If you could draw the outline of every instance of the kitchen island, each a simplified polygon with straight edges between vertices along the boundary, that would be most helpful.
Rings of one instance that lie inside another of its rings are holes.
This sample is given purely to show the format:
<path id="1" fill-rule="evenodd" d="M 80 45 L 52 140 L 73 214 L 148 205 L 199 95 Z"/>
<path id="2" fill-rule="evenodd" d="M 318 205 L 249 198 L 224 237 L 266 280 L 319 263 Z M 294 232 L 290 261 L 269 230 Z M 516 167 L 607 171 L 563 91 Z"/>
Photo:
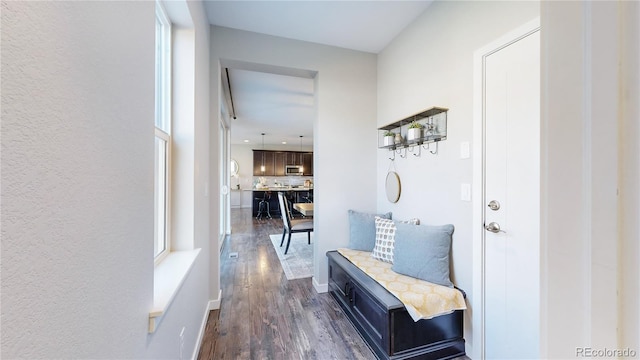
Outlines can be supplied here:
<path id="1" fill-rule="evenodd" d="M 280 209 L 278 201 L 277 192 L 283 192 L 288 200 L 293 203 L 307 202 L 307 199 L 312 195 L 313 187 L 275 187 L 259 188 L 253 189 L 253 200 L 252 213 L 254 217 L 258 215 L 259 205 L 260 201 L 265 197 L 265 193 L 268 194 L 269 211 L 272 217 L 277 218 L 281 217 Z"/>

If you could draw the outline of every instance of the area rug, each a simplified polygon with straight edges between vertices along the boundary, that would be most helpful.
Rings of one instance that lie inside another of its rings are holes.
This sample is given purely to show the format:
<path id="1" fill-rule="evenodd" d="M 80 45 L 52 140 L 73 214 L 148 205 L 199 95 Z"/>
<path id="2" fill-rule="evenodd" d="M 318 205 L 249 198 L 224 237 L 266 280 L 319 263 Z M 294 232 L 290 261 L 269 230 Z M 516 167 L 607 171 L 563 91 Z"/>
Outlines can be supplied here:
<path id="1" fill-rule="evenodd" d="M 282 266 L 284 272 L 288 280 L 307 278 L 313 276 L 313 242 L 314 236 L 311 232 L 311 244 L 308 244 L 307 233 L 292 233 L 290 246 L 286 256 L 284 253 L 286 246 L 286 237 L 282 247 L 279 246 L 282 238 L 282 234 L 278 234 L 270 235 L 270 238 Z"/>

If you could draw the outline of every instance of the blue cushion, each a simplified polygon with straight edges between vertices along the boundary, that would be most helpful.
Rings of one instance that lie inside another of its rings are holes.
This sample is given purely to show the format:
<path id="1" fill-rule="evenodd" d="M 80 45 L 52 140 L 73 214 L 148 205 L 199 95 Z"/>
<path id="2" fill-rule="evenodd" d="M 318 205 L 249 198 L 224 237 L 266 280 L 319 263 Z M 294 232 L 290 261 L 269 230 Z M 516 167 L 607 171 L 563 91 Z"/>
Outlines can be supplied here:
<path id="1" fill-rule="evenodd" d="M 454 229 L 453 225 L 434 226 L 414 225 L 396 223 L 393 272 L 421 279 L 433 283 L 450 287 L 454 286 L 450 280 L 450 253 L 452 236 Z"/>
<path id="2" fill-rule="evenodd" d="M 375 245 L 376 232 L 375 221 L 375 217 L 378 216 L 382 218 L 391 219 L 391 212 L 384 214 L 371 214 L 359 212 L 353 210 L 349 210 L 350 237 L 348 247 L 353 250 L 368 251 L 372 251 Z"/>

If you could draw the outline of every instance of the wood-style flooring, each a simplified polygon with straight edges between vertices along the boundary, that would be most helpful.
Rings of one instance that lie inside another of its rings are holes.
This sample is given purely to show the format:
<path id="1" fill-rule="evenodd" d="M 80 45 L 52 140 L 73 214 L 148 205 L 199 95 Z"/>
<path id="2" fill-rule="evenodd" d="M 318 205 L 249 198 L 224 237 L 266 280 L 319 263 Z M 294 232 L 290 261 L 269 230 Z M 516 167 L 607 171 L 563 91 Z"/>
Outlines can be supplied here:
<path id="1" fill-rule="evenodd" d="M 222 298 L 220 310 L 210 311 L 198 358 L 199 360 L 224 359 L 375 359 L 374 355 L 338 306 L 328 293 L 318 294 L 313 287 L 311 278 L 287 281 L 270 239 L 269 234 L 282 234 L 282 220 L 276 219 L 259 221 L 252 218 L 250 209 L 232 209 L 232 232 L 223 248 L 221 256 L 221 278 Z M 238 258 L 229 258 L 231 252 L 238 252 Z"/>

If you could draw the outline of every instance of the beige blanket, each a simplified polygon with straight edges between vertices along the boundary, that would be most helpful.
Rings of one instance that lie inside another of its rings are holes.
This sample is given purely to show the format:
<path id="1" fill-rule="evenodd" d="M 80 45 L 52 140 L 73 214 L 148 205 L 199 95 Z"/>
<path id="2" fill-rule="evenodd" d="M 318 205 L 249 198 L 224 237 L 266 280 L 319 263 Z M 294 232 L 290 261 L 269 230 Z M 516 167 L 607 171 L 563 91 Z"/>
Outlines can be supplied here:
<path id="1" fill-rule="evenodd" d="M 376 281 L 401 301 L 414 321 L 431 318 L 458 310 L 466 309 L 465 300 L 461 292 L 455 289 L 396 273 L 391 269 L 392 264 L 380 261 L 371 257 L 371 252 L 353 250 L 342 248 L 337 251 Z"/>

